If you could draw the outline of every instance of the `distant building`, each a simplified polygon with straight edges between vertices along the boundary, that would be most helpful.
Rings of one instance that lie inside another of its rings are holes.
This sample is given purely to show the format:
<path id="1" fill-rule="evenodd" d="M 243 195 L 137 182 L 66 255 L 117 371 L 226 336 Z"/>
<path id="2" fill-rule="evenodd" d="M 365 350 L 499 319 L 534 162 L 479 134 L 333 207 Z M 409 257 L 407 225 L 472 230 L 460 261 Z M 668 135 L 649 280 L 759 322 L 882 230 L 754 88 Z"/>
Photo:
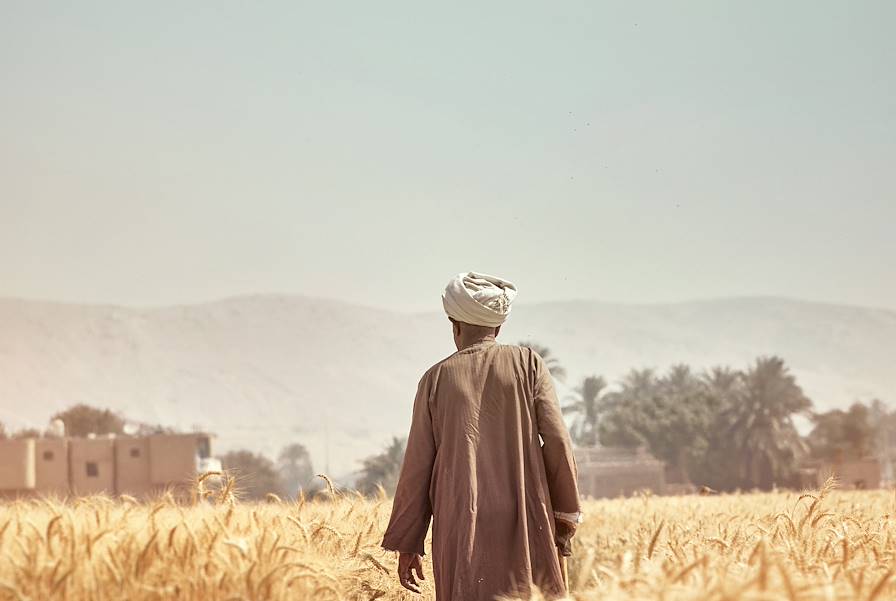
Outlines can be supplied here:
<path id="1" fill-rule="evenodd" d="M 822 486 L 829 476 L 833 475 L 837 478 L 839 489 L 876 489 L 881 487 L 883 474 L 882 462 L 877 457 L 863 457 L 865 458 L 853 459 L 837 458 L 832 461 L 812 461 L 804 463 L 799 470 L 800 485 L 805 488 L 814 488 Z"/>
<path id="2" fill-rule="evenodd" d="M 0 440 L 0 497 L 14 497 L 36 495 L 52 495 L 127 494 L 143 498 L 168 490 L 187 490 L 198 473 L 220 469 L 220 462 L 211 456 L 211 435 L 204 433 L 142 435 L 77 438 L 59 437 L 35 439 L 18 439 Z"/>
<path id="3" fill-rule="evenodd" d="M 621 496 L 629 496 L 639 491 L 648 490 L 655 494 L 662 494 L 666 493 L 665 464 L 651 455 L 645 448 L 630 449 L 613 447 L 579 447 L 574 450 L 577 464 L 580 495 L 598 498 L 611 498 Z"/>
<path id="4" fill-rule="evenodd" d="M 18 440 L 11 439 L 7 440 L 0 440 L 0 483 L 12 490 L 21 490 L 34 489 L 36 481 L 35 459 L 34 455 L 35 441 L 28 439 Z"/>

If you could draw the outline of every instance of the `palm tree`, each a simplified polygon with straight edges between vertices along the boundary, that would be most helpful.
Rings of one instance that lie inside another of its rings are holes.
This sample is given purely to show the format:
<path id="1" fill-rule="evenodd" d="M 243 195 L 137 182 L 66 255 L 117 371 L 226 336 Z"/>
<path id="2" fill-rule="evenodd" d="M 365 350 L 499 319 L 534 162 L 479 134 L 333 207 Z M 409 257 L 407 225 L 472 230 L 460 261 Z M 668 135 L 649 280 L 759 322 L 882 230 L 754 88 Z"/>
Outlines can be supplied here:
<path id="1" fill-rule="evenodd" d="M 742 398 L 728 406 L 722 413 L 723 432 L 736 457 L 736 468 L 739 480 L 747 486 L 769 489 L 777 482 L 783 481 L 791 476 L 798 457 L 806 452 L 806 445 L 795 428 L 792 417 L 797 414 L 808 414 L 811 404 L 780 357 L 760 357 L 743 376 Z"/>
<path id="2" fill-rule="evenodd" d="M 623 378 L 621 382 L 621 392 L 624 397 L 642 397 L 655 395 L 658 385 L 657 376 L 653 369 L 646 368 L 640 369 L 631 369 Z"/>
<path id="3" fill-rule="evenodd" d="M 599 408 L 603 393 L 607 388 L 607 381 L 601 376 L 589 376 L 584 378 L 581 385 L 577 387 L 572 403 L 563 407 L 563 413 L 575 415 L 571 431 L 573 441 L 580 446 L 596 446 L 598 442 L 598 430 Z"/>
<path id="4" fill-rule="evenodd" d="M 707 384 L 711 391 L 721 399 L 731 399 L 742 382 L 742 372 L 733 369 L 727 366 L 716 366 L 703 374 L 702 379 Z"/>
<path id="5" fill-rule="evenodd" d="M 565 368 L 560 365 L 559 360 L 554 356 L 549 348 L 532 341 L 522 341 L 518 345 L 531 349 L 543 359 L 550 373 L 556 380 L 565 381 L 566 373 Z"/>
<path id="6" fill-rule="evenodd" d="M 725 366 L 716 366 L 703 373 L 701 378 L 708 392 L 708 396 L 717 410 L 713 423 L 709 424 L 706 436 L 708 447 L 700 464 L 699 469 L 703 483 L 722 490 L 734 490 L 744 485 L 738 474 L 741 460 L 740 451 L 734 447 L 729 437 L 728 429 L 732 408 L 742 403 L 745 395 L 744 372 Z"/>
<path id="7" fill-rule="evenodd" d="M 598 426 L 598 433 L 601 443 L 608 446 L 618 446 L 632 448 L 649 444 L 650 433 L 653 429 L 655 408 L 658 395 L 659 383 L 653 369 L 631 369 L 619 383 L 619 390 L 600 396 L 598 404 L 598 411 L 601 415 Z"/>
<path id="8" fill-rule="evenodd" d="M 670 428 L 656 428 L 654 447 L 663 450 L 668 462 L 667 476 L 673 482 L 691 484 L 691 470 L 705 451 L 706 444 L 705 435 L 715 417 L 716 405 L 713 398 L 708 392 L 706 383 L 685 364 L 675 364 L 657 382 L 657 399 L 655 410 L 659 423 L 669 424 Z"/>

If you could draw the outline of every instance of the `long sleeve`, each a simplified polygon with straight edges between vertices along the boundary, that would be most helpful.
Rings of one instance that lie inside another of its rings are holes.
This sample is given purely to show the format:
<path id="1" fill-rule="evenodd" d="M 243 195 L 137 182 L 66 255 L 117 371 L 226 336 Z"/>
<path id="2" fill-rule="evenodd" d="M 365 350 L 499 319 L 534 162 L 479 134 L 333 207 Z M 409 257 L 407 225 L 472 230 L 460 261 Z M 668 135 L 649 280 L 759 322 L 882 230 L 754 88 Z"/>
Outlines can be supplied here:
<path id="1" fill-rule="evenodd" d="M 575 513 L 580 511 L 580 507 L 577 483 L 577 470 L 569 432 L 565 424 L 550 374 L 542 359 L 533 353 L 535 368 L 534 403 L 536 412 L 538 431 L 543 441 L 542 451 L 553 510 L 567 513 Z"/>
<path id="2" fill-rule="evenodd" d="M 429 390 L 428 379 L 425 375 L 419 384 L 414 404 L 412 422 L 407 442 L 405 454 L 394 499 L 390 521 L 381 546 L 388 550 L 424 555 L 424 542 L 432 514 L 431 502 L 429 492 L 433 466 L 436 452 L 429 402 Z"/>

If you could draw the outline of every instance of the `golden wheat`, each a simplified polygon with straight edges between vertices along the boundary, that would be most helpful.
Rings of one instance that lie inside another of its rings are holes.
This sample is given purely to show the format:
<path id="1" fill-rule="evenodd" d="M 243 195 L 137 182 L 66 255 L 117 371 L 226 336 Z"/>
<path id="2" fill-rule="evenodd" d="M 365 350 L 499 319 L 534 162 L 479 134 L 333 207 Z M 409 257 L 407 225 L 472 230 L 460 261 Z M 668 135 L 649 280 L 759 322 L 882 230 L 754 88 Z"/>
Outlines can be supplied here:
<path id="1" fill-rule="evenodd" d="M 218 491 L 207 490 L 202 479 L 189 505 L 177 504 L 171 494 L 146 504 L 132 499 L 21 500 L 0 505 L 0 600 L 231 600 L 421 599 L 400 589 L 395 578 L 396 557 L 378 547 L 389 513 L 391 501 L 341 494 L 332 489 L 322 499 L 285 502 L 272 495 L 263 503 L 240 503 L 233 498 L 233 483 L 225 481 Z M 896 593 L 896 509 L 892 493 L 884 491 L 834 491 L 829 485 L 813 494 L 781 493 L 708 496 L 660 497 L 645 495 L 627 499 L 589 501 L 585 504 L 586 520 L 576 537 L 570 571 L 573 598 L 581 600 L 781 600 L 892 599 Z M 423 599 L 433 599 L 432 578 L 425 582 Z"/>

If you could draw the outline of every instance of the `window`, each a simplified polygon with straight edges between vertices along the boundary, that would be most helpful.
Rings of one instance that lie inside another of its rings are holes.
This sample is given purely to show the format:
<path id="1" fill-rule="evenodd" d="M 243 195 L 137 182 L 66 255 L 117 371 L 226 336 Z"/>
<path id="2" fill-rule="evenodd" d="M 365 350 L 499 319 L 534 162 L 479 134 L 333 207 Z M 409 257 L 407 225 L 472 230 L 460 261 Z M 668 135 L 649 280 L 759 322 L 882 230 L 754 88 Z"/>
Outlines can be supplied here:
<path id="1" fill-rule="evenodd" d="M 131 448 L 130 451 L 130 457 L 135 458 L 139 458 L 140 456 L 140 449 L 138 448 Z"/>
<path id="2" fill-rule="evenodd" d="M 53 451 L 49 450 L 45 450 L 43 453 L 43 460 L 47 461 L 51 461 L 54 459 L 54 455 Z"/>
<path id="3" fill-rule="evenodd" d="M 99 473 L 98 466 L 96 462 L 86 462 L 86 473 L 87 477 L 98 477 Z"/>
<path id="4" fill-rule="evenodd" d="M 203 436 L 197 438 L 197 452 L 198 456 L 202 459 L 208 458 L 210 455 L 210 442 L 208 437 Z"/>

